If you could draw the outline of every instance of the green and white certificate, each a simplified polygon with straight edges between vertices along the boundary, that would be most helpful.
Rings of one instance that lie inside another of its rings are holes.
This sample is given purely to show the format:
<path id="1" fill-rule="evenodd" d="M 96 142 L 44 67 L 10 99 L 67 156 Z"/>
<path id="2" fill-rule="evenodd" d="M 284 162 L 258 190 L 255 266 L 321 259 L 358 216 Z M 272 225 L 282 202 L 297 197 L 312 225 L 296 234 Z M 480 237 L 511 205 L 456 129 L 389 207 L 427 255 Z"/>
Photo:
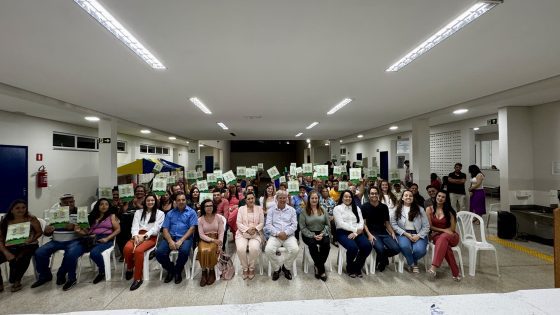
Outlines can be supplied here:
<path id="1" fill-rule="evenodd" d="M 5 245 L 10 246 L 22 244 L 29 238 L 30 234 L 31 226 L 31 222 L 23 222 L 21 223 L 13 224 L 9 224 L 7 229 Z"/>

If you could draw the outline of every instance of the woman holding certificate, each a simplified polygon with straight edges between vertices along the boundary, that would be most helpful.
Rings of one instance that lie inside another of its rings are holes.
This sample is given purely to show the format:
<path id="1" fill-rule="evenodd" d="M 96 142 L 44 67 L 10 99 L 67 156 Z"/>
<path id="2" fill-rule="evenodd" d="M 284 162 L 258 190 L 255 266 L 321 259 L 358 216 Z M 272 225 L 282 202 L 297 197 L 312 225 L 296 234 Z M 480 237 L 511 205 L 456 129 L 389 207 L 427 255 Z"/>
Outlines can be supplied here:
<path id="1" fill-rule="evenodd" d="M 144 200 L 142 211 L 136 211 L 134 217 L 132 225 L 132 239 L 125 244 L 124 251 L 125 261 L 127 266 L 126 275 L 126 280 L 130 280 L 134 275 L 134 280 L 130 288 L 131 291 L 138 289 L 142 285 L 142 280 L 144 259 L 144 252 L 152 248 L 156 245 L 156 239 L 165 217 L 164 212 L 158 209 L 157 195 L 153 194 L 148 194 Z"/>
<path id="2" fill-rule="evenodd" d="M 9 281 L 12 285 L 11 292 L 19 291 L 22 287 L 21 280 L 27 269 L 35 251 L 38 247 L 38 239 L 42 236 L 42 231 L 40 223 L 36 217 L 29 214 L 25 201 L 21 200 L 16 200 L 10 206 L 6 215 L 0 223 L 0 264 L 8 261 L 10 266 Z M 0 293 L 4 290 L 2 277 L 0 272 Z"/>
<path id="3" fill-rule="evenodd" d="M 95 262 L 99 269 L 98 275 L 94 278 L 93 283 L 96 284 L 104 279 L 105 279 L 105 267 L 102 255 L 103 252 L 113 246 L 113 240 L 120 232 L 120 224 L 115 214 L 110 211 L 110 204 L 108 200 L 104 198 L 100 198 L 89 215 L 88 218 L 90 228 L 81 228 L 80 225 L 76 225 L 75 232 L 81 235 L 87 236 L 95 239 L 95 243 L 90 251 L 90 259 Z"/>

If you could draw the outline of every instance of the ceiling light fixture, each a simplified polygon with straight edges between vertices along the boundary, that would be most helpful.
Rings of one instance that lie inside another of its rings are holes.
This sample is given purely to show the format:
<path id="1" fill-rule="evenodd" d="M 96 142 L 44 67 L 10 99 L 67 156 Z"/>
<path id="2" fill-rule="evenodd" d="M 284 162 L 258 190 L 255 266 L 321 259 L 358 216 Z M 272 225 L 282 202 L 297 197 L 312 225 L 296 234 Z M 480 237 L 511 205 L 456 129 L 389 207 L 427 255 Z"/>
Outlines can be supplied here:
<path id="1" fill-rule="evenodd" d="M 206 114 L 212 114 L 212 113 L 197 97 L 193 97 L 189 99 L 191 100 L 190 101 L 196 106 L 203 112 Z"/>
<path id="2" fill-rule="evenodd" d="M 361 134 L 356 136 L 358 137 L 356 138 L 361 138 L 365 137 Z"/>
<path id="3" fill-rule="evenodd" d="M 339 103 L 327 112 L 327 115 L 331 115 L 333 114 L 351 102 L 352 102 L 352 99 L 348 98 L 345 98 Z"/>
<path id="4" fill-rule="evenodd" d="M 100 118 L 95 116 L 89 116 L 85 117 L 85 120 L 92 122 L 96 122 L 100 121 Z"/>
<path id="5" fill-rule="evenodd" d="M 172 136 L 168 137 L 169 140 L 176 140 L 176 137 Z"/>
<path id="6" fill-rule="evenodd" d="M 468 109 L 456 109 L 458 110 L 454 110 L 453 113 L 453 114 L 460 115 L 468 112 Z"/>
<path id="7" fill-rule="evenodd" d="M 199 144 L 199 147 L 204 147 L 204 144 Z"/>
<path id="8" fill-rule="evenodd" d="M 477 131 L 481 128 L 478 127 L 473 128 L 474 131 Z"/>
<path id="9" fill-rule="evenodd" d="M 304 133 L 299 132 L 301 133 L 296 134 L 295 137 L 299 137 Z"/>
<path id="10" fill-rule="evenodd" d="M 309 143 L 312 141 L 310 139 L 306 139 L 306 142 Z"/>
<path id="11" fill-rule="evenodd" d="M 189 144 L 191 142 L 187 141 L 186 140 L 186 144 Z"/>
<path id="12" fill-rule="evenodd" d="M 161 70 L 167 69 L 164 65 L 146 48 L 124 27 L 96 0 L 74 0 L 74 2 L 95 19 L 118 39 L 149 65 L 154 69 Z"/>
<path id="13" fill-rule="evenodd" d="M 310 129 L 317 125 L 318 123 L 319 122 L 315 122 L 311 123 L 308 127 L 307 125 L 306 129 Z"/>
<path id="14" fill-rule="evenodd" d="M 344 143 L 343 142 L 342 138 L 341 140 L 339 140 L 340 143 Z"/>
<path id="15" fill-rule="evenodd" d="M 331 144 L 329 142 L 325 142 L 325 146 L 329 146 Z"/>
<path id="16" fill-rule="evenodd" d="M 398 71 L 434 47 L 438 44 L 458 31 L 497 5 L 503 2 L 502 0 L 486 0 L 478 2 L 462 13 L 445 26 L 409 52 L 403 57 L 389 67 L 386 71 L 391 72 Z"/>
<path id="17" fill-rule="evenodd" d="M 229 129 L 224 123 L 220 122 L 216 123 L 224 130 L 228 130 Z"/>
<path id="18" fill-rule="evenodd" d="M 147 129 L 144 129 L 140 131 L 142 134 L 150 134 L 151 132 L 151 131 Z"/>
<path id="19" fill-rule="evenodd" d="M 398 128 L 398 126 L 392 126 L 388 128 L 391 130 L 397 130 Z"/>

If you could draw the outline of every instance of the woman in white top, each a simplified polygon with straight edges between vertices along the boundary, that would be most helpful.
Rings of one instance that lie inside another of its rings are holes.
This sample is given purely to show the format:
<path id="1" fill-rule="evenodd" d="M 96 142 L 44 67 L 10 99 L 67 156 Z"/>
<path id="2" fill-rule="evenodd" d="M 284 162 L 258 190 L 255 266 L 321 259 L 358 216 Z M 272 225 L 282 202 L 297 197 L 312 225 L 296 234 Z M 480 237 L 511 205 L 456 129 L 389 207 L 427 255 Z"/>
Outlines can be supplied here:
<path id="1" fill-rule="evenodd" d="M 143 205 L 143 210 L 135 212 L 131 230 L 132 239 L 125 245 L 124 250 L 125 262 L 127 266 L 126 275 L 126 280 L 130 280 L 134 275 L 134 280 L 130 288 L 131 291 L 140 287 L 143 281 L 142 280 L 144 257 L 144 252 L 152 248 L 156 245 L 157 236 L 160 230 L 165 217 L 164 212 L 158 209 L 158 205 L 157 196 L 153 194 L 148 194 L 144 200 Z"/>
<path id="2" fill-rule="evenodd" d="M 263 207 L 265 217 L 268 211 L 268 210 L 274 208 L 276 205 L 276 191 L 274 183 L 269 183 L 266 185 L 266 189 L 264 195 L 259 198 L 260 205 Z"/>
<path id="3" fill-rule="evenodd" d="M 470 193 L 470 211 L 480 215 L 486 214 L 485 194 L 483 185 L 484 175 L 480 170 L 478 166 L 474 165 L 470 165 L 468 169 L 471 176 L 471 184 L 469 189 Z"/>
<path id="4" fill-rule="evenodd" d="M 418 260 L 425 256 L 428 242 L 428 234 L 430 231 L 430 225 L 424 209 L 414 202 L 413 193 L 408 189 L 403 192 L 402 198 L 395 210 L 394 215 L 389 218 L 394 231 L 397 233 L 399 246 L 403 255 L 406 259 L 408 265 L 408 269 L 414 273 L 419 273 L 419 269 L 417 265 Z"/>
<path id="5" fill-rule="evenodd" d="M 382 197 L 380 201 L 386 205 L 391 213 L 393 212 L 397 204 L 397 199 L 395 195 L 393 193 L 390 184 L 387 180 L 382 180 L 380 185 Z"/>
<path id="6" fill-rule="evenodd" d="M 365 263 L 366 259 L 372 251 L 372 245 L 364 234 L 364 222 L 360 208 L 355 203 L 354 197 L 351 191 L 347 190 L 342 192 L 338 205 L 333 210 L 334 219 L 337 228 L 336 233 L 339 244 L 343 246 L 347 251 L 346 256 L 347 265 L 346 270 L 349 276 L 354 278 L 363 276 L 361 271 Z"/>

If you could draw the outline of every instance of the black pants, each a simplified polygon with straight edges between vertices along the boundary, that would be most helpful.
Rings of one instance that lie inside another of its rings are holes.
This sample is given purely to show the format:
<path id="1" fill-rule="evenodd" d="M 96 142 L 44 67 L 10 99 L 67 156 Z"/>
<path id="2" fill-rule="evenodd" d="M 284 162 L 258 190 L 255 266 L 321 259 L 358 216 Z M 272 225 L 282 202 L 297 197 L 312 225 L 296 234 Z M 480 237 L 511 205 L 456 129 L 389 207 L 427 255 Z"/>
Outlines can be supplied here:
<path id="1" fill-rule="evenodd" d="M 27 245 L 10 246 L 6 248 L 16 257 L 11 261 L 9 263 L 10 268 L 9 277 L 9 282 L 13 284 L 13 283 L 21 281 L 21 280 L 28 268 L 35 251 L 39 246 L 36 244 L 31 244 Z M 4 263 L 7 260 L 3 253 L 0 253 L 0 264 Z M 0 283 L 3 283 L 2 277 L 0 272 Z"/>
<path id="2" fill-rule="evenodd" d="M 330 222 L 331 232 L 333 244 L 336 242 L 337 242 L 336 231 L 336 225 L 334 220 L 333 220 L 331 221 Z"/>
<path id="3" fill-rule="evenodd" d="M 329 253 L 330 249 L 330 240 L 329 236 L 323 236 L 322 240 L 318 241 L 313 238 L 309 238 L 303 235 L 302 234 L 302 239 L 304 243 L 308 246 L 310 254 L 314 261 L 314 265 L 318 268 L 319 273 L 325 273 L 325 263 L 328 258 Z"/>

